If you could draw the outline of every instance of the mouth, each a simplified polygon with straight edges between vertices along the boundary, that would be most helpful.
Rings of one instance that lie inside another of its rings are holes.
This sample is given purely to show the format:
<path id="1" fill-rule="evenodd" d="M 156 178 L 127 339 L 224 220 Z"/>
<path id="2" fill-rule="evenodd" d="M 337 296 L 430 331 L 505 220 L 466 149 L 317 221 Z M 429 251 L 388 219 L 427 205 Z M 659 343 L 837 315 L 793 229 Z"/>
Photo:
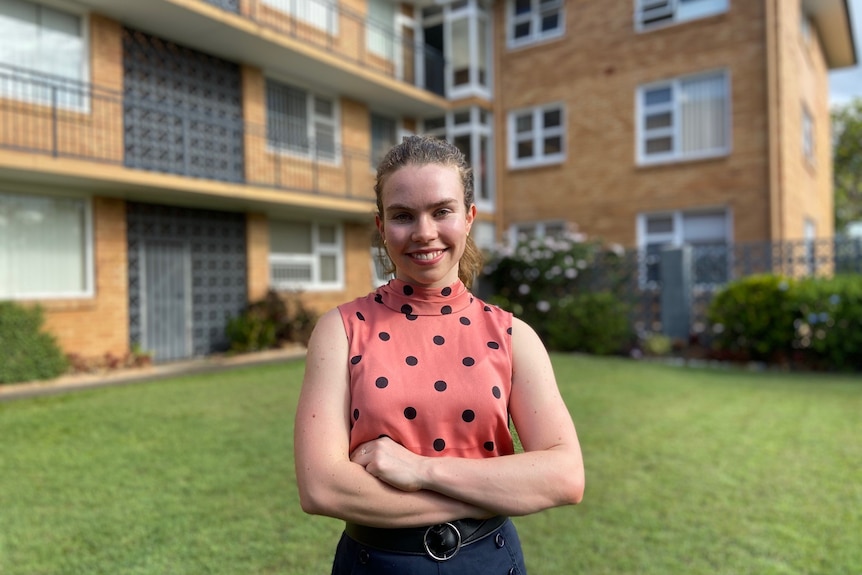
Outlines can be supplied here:
<path id="1" fill-rule="evenodd" d="M 445 250 L 441 249 L 439 250 L 423 252 L 415 252 L 408 255 L 413 259 L 419 261 L 431 261 L 437 258 L 443 254 Z"/>

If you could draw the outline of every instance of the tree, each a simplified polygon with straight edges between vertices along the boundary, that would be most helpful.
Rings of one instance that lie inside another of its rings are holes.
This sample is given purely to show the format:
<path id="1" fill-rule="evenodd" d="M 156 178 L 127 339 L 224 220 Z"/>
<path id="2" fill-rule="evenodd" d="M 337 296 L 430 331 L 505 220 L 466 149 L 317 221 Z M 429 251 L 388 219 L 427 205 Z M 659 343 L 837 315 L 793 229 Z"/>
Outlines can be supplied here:
<path id="1" fill-rule="evenodd" d="M 862 98 L 856 98 L 848 104 L 834 108 L 832 112 L 833 136 L 835 229 L 839 233 L 844 231 L 848 223 L 862 219 Z"/>

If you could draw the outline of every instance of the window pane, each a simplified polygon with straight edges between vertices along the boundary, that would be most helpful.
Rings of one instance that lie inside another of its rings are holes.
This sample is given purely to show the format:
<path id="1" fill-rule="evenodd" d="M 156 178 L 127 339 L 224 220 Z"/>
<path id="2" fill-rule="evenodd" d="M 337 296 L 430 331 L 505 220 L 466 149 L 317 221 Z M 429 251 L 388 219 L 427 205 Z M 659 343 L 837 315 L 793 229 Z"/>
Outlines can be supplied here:
<path id="1" fill-rule="evenodd" d="M 682 153 L 714 150 L 725 148 L 727 139 L 725 110 L 726 88 L 726 78 L 721 75 L 680 82 L 680 86 L 682 94 L 680 112 L 682 127 Z"/>
<path id="2" fill-rule="evenodd" d="M 428 118 L 424 120 L 424 127 L 427 132 L 433 131 L 435 130 L 444 129 L 446 124 L 445 117 L 438 117 L 434 118 Z"/>
<path id="3" fill-rule="evenodd" d="M 337 245 L 337 229 L 335 226 L 328 224 L 320 224 L 318 228 L 318 240 L 320 244 L 332 246 Z"/>
<path id="4" fill-rule="evenodd" d="M 532 140 L 527 141 L 519 142 L 517 146 L 517 159 L 529 158 L 534 155 L 533 150 L 533 144 Z"/>
<path id="5" fill-rule="evenodd" d="M 332 101 L 327 99 L 323 99 L 319 97 L 314 97 L 314 108 L 315 114 L 323 116 L 330 118 L 333 118 L 334 114 L 334 107 Z"/>
<path id="6" fill-rule="evenodd" d="M 470 110 L 460 111 L 455 113 L 453 117 L 453 122 L 455 125 L 466 124 L 470 122 Z"/>
<path id="7" fill-rule="evenodd" d="M 524 22 L 517 24 L 514 28 L 514 36 L 517 40 L 517 38 L 529 37 L 531 28 L 530 22 Z"/>
<path id="8" fill-rule="evenodd" d="M 338 280 L 337 267 L 337 256 L 333 255 L 320 255 L 320 282 L 335 282 Z"/>
<path id="9" fill-rule="evenodd" d="M 515 0 L 514 4 L 515 14 L 525 14 L 530 12 L 532 8 L 532 0 Z"/>
<path id="10" fill-rule="evenodd" d="M 560 27 L 559 20 L 559 13 L 548 15 L 542 17 L 541 24 L 541 30 L 545 32 L 558 29 Z"/>
<path id="11" fill-rule="evenodd" d="M 646 153 L 651 154 L 668 152 L 672 151 L 672 137 L 664 137 L 662 138 L 658 138 L 647 140 L 646 147 Z"/>
<path id="12" fill-rule="evenodd" d="M 85 292 L 88 287 L 87 274 L 86 205 L 84 200 L 0 194 L 0 282 L 0 296 L 25 296 L 29 294 L 75 294 Z"/>
<path id="13" fill-rule="evenodd" d="M 308 142 L 308 126 L 306 94 L 302 91 L 274 81 L 267 80 L 267 134 L 270 144 L 274 146 L 285 146 L 298 151 L 307 151 L 309 147 Z"/>
<path id="14" fill-rule="evenodd" d="M 390 148 L 396 144 L 396 121 L 392 119 L 375 114 L 371 114 L 371 160 L 372 166 L 376 166 Z"/>
<path id="15" fill-rule="evenodd" d="M 531 112 L 530 114 L 526 114 L 520 115 L 516 117 L 516 133 L 522 133 L 531 132 L 533 129 L 533 117 Z"/>
<path id="16" fill-rule="evenodd" d="M 544 155 L 551 155 L 558 154 L 562 152 L 562 138 L 559 136 L 555 136 L 551 137 L 544 138 Z"/>
<path id="17" fill-rule="evenodd" d="M 270 251 L 274 254 L 312 254 L 311 224 L 303 222 L 280 222 L 272 221 L 270 228 Z"/>
<path id="18" fill-rule="evenodd" d="M 551 110 L 549 111 L 545 111 L 543 115 L 545 128 L 557 127 L 561 125 L 561 110 Z"/>
<path id="19" fill-rule="evenodd" d="M 669 215 L 665 216 L 650 216 L 647 220 L 646 226 L 647 228 L 647 234 L 672 233 L 673 231 L 673 217 Z"/>
<path id="20" fill-rule="evenodd" d="M 645 125 L 646 129 L 651 129 L 671 127 L 672 123 L 672 112 L 666 112 L 666 113 L 647 115 Z"/>
<path id="21" fill-rule="evenodd" d="M 661 88 L 644 91 L 644 98 L 645 104 L 649 106 L 652 105 L 670 102 L 672 97 L 672 91 L 670 87 L 664 87 Z"/>

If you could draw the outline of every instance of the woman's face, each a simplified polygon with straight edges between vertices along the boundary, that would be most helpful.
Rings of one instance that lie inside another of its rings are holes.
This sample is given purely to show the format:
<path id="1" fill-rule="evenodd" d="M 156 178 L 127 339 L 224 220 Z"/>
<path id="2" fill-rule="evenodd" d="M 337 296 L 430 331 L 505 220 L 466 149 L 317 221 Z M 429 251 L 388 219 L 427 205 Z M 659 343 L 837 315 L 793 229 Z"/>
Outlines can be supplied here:
<path id="1" fill-rule="evenodd" d="M 422 287 L 446 287 L 457 281 L 459 261 L 465 249 L 466 241 L 476 213 L 475 205 L 465 210 L 463 189 L 457 168 L 434 164 L 419 166 L 407 165 L 390 174 L 383 186 L 381 194 L 383 212 L 376 217 L 377 227 L 386 244 L 387 252 L 395 265 L 397 278 Z"/>

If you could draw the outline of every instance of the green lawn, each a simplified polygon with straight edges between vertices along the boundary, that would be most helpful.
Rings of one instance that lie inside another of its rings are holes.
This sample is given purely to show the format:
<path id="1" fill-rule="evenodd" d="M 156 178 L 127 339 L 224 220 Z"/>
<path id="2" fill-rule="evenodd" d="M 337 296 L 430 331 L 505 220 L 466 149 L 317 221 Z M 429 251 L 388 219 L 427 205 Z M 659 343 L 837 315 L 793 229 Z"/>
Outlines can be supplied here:
<path id="1" fill-rule="evenodd" d="M 582 505 L 517 519 L 532 575 L 611 574 L 856 574 L 862 571 L 862 377 L 695 370 L 626 360 L 555 355 L 554 360 L 561 388 L 578 426 L 587 466 L 587 493 Z M 327 574 L 341 523 L 302 515 L 297 502 L 292 463 L 292 423 L 304 363 L 297 361 L 0 404 L 0 575 L 253 574 Z"/>

